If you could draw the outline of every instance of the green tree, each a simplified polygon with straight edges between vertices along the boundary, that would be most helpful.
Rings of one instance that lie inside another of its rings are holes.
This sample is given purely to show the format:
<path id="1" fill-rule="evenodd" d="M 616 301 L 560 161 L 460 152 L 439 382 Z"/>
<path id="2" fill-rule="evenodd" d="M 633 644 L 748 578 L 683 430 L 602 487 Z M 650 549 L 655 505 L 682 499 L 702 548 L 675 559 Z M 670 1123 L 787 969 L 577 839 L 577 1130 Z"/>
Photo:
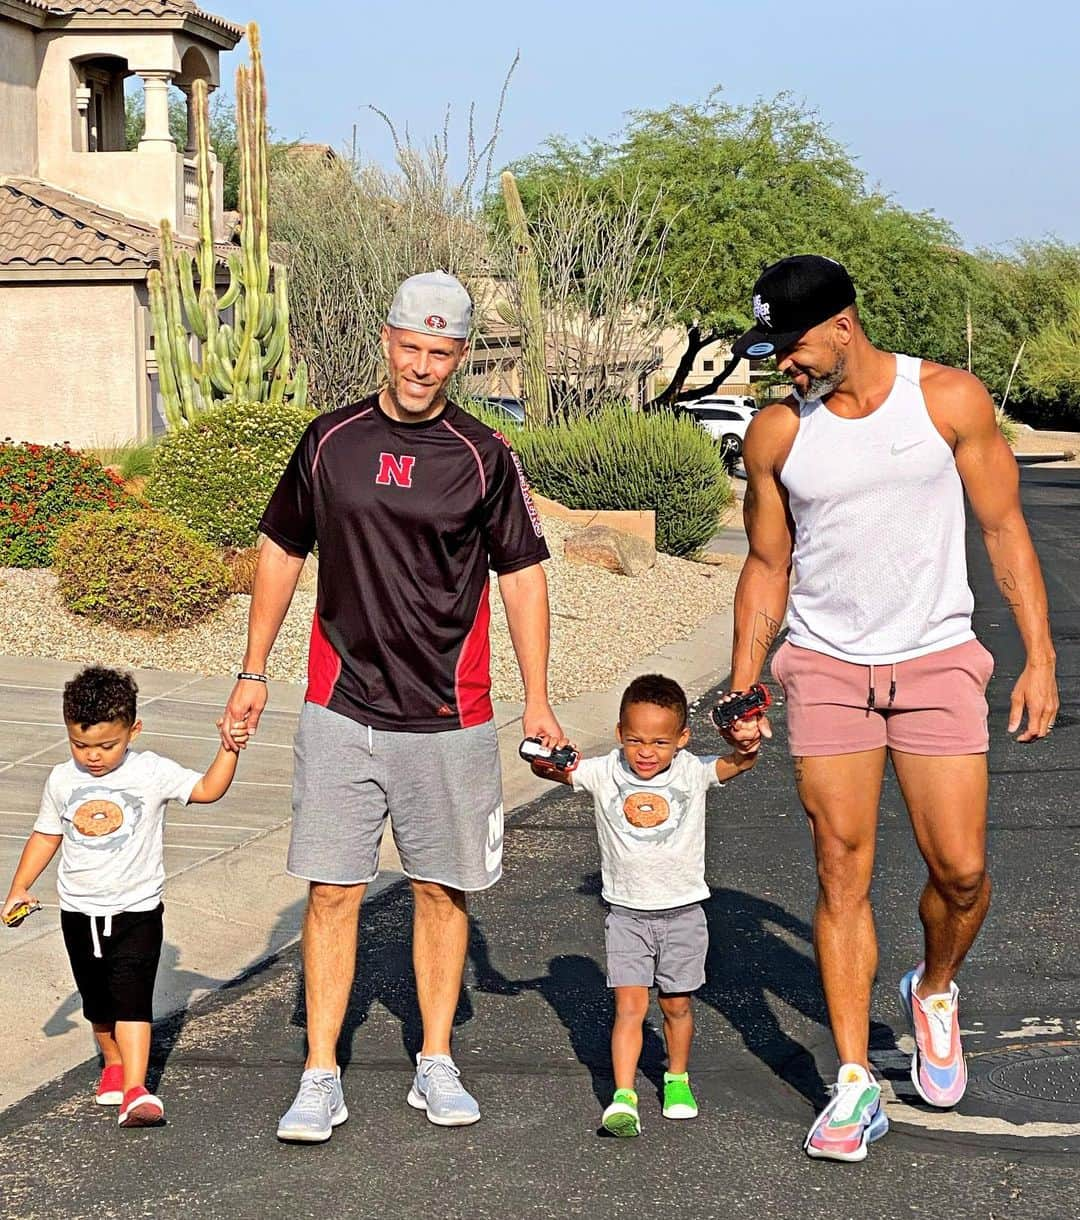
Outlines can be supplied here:
<path id="1" fill-rule="evenodd" d="M 665 225 L 664 270 L 671 299 L 681 303 L 678 320 L 686 327 L 686 345 L 675 374 L 655 402 L 664 405 L 710 393 L 720 382 L 686 391 L 685 380 L 699 351 L 716 340 L 730 341 L 750 325 L 750 287 L 764 266 L 788 254 L 813 251 L 835 257 L 847 264 L 860 289 L 860 307 L 869 335 L 881 345 L 955 363 L 966 356 L 966 301 L 981 269 L 962 250 L 950 225 L 929 213 L 909 213 L 882 195 L 867 191 L 861 171 L 816 115 L 784 94 L 748 107 L 728 105 L 715 91 L 703 104 L 634 112 L 625 132 L 613 143 L 549 141 L 541 153 L 515 166 L 527 211 L 558 182 L 571 178 L 588 184 L 599 208 L 641 184 L 663 201 L 657 223 Z"/>
<path id="2" fill-rule="evenodd" d="M 235 210 L 238 205 L 239 179 L 239 159 L 235 113 L 231 100 L 219 92 L 212 95 L 210 103 L 210 132 L 211 146 L 221 166 L 223 175 L 223 205 L 226 210 Z M 140 90 L 127 95 L 125 100 L 126 146 L 129 151 L 137 146 L 143 134 L 145 123 L 144 95 Z M 169 129 L 178 150 L 183 152 L 187 143 L 187 104 L 185 96 L 179 89 L 172 87 L 169 94 Z"/>

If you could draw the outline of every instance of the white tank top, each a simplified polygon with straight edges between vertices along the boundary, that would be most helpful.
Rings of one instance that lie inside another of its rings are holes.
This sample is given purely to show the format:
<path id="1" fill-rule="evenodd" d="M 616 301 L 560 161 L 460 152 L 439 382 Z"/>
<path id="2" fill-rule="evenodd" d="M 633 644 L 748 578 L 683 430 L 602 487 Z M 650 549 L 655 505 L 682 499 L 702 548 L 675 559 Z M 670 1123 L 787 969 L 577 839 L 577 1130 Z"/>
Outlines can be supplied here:
<path id="1" fill-rule="evenodd" d="M 833 413 L 822 400 L 801 400 L 799 432 L 780 474 L 795 525 L 792 584 L 788 614 L 790 643 L 863 665 L 890 664 L 939 651 L 975 638 L 970 622 L 974 599 L 967 582 L 964 493 L 952 452 L 930 419 L 920 384 L 920 359 L 896 354 L 896 377 L 891 391 L 879 408 L 862 419 L 845 419 Z"/>

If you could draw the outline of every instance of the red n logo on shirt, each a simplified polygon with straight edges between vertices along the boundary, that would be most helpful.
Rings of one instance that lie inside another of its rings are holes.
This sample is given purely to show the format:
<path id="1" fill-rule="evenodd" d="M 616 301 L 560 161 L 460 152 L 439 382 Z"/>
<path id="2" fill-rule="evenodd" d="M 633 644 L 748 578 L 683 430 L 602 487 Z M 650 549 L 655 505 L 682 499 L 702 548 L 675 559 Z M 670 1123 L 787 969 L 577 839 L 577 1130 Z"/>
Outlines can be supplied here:
<path id="1" fill-rule="evenodd" d="M 385 452 L 381 452 L 379 470 L 375 480 L 376 484 L 386 486 L 393 484 L 402 487 L 409 488 L 412 484 L 412 471 L 416 460 L 414 455 L 406 455 L 398 456 Z"/>

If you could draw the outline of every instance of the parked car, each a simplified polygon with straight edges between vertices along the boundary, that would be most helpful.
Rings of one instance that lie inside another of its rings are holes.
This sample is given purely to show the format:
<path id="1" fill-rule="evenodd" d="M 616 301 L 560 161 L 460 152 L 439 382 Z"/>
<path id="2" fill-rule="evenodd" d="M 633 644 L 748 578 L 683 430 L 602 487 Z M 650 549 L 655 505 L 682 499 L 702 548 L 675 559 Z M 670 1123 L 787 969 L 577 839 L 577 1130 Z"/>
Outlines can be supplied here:
<path id="1" fill-rule="evenodd" d="M 737 410 L 746 413 L 748 419 L 759 410 L 759 404 L 754 397 L 747 395 L 717 395 L 687 402 L 681 405 L 692 411 L 699 407 L 718 408 L 723 407 Z"/>
<path id="2" fill-rule="evenodd" d="M 524 404 L 519 398 L 508 396 L 491 396 L 478 399 L 477 401 L 498 413 L 504 414 L 517 423 L 523 423 L 525 418 Z"/>
<path id="3" fill-rule="evenodd" d="M 708 403 L 699 403 L 689 413 L 705 431 L 721 444 L 725 465 L 732 471 L 741 459 L 745 435 L 753 415 L 745 409 L 732 406 L 714 406 Z"/>

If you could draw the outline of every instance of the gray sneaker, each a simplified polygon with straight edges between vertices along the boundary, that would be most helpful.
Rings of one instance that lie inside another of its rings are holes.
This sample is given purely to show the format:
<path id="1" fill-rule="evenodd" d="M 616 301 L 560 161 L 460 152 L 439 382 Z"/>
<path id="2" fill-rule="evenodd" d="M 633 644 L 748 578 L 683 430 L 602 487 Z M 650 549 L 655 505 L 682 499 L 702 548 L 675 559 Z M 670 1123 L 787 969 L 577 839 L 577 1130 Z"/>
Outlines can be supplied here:
<path id="1" fill-rule="evenodd" d="M 333 1072 L 325 1069 L 311 1069 L 303 1072 L 298 1092 L 289 1110 L 282 1116 L 277 1129 L 277 1138 L 284 1141 L 297 1142 L 323 1142 L 329 1139 L 333 1128 L 345 1122 L 348 1116 L 340 1081 L 340 1067 Z"/>
<path id="2" fill-rule="evenodd" d="M 470 1125 L 480 1119 L 479 1105 L 461 1083 L 459 1070 L 450 1056 L 444 1055 L 424 1056 L 417 1055 L 417 1071 L 406 1101 L 414 1108 L 425 1110 L 429 1121 L 440 1126 Z"/>

